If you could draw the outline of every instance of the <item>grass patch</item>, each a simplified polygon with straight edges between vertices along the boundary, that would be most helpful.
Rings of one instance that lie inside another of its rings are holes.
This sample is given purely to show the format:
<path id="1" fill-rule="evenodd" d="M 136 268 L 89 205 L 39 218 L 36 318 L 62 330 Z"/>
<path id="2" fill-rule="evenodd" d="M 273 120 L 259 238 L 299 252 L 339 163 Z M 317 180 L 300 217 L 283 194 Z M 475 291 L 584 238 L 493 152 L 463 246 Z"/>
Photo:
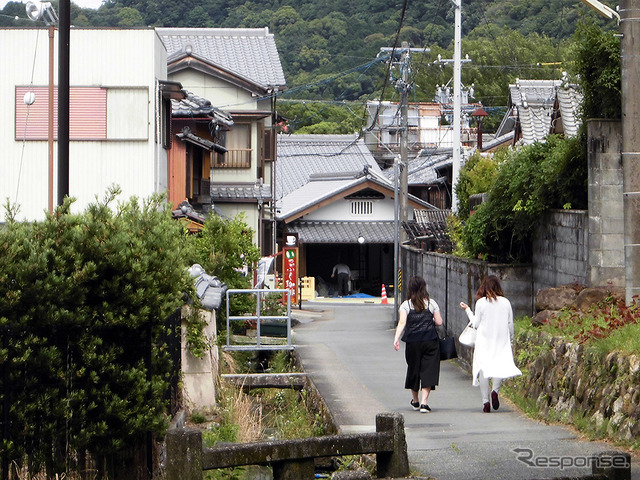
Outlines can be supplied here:
<path id="1" fill-rule="evenodd" d="M 263 406 L 263 420 L 266 427 L 270 432 L 270 437 L 280 439 L 305 438 L 327 434 L 320 413 L 314 413 L 309 401 L 309 393 L 305 389 L 299 392 L 292 389 L 264 389 L 256 392 L 258 397 L 255 401 Z"/>
<path id="2" fill-rule="evenodd" d="M 601 352 L 619 351 L 624 353 L 640 355 L 640 324 L 631 324 L 623 327 L 612 332 L 608 337 L 597 339 L 592 342 L 592 346 Z"/>
<path id="3" fill-rule="evenodd" d="M 596 347 L 600 352 L 620 351 L 624 353 L 640 355 L 640 340 L 637 335 L 640 330 L 640 306 L 636 300 L 629 306 L 625 305 L 625 300 L 611 296 L 594 305 L 586 312 L 578 311 L 574 308 L 565 308 L 539 328 L 554 336 L 560 337 L 569 341 Z"/>
<path id="4" fill-rule="evenodd" d="M 523 371 L 523 376 L 510 379 L 508 383 L 503 383 L 500 390 L 500 394 L 503 395 L 510 400 L 528 417 L 538 420 L 544 420 L 536 403 L 536 399 L 531 398 L 522 394 L 521 384 L 525 381 L 526 374 Z"/>

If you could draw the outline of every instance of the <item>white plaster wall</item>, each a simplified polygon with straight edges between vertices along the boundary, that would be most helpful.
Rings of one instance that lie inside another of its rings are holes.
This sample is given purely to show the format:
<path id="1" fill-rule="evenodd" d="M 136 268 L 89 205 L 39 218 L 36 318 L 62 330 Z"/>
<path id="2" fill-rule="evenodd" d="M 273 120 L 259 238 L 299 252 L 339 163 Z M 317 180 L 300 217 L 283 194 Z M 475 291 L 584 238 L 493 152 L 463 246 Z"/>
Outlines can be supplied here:
<path id="1" fill-rule="evenodd" d="M 250 92 L 239 88 L 229 83 L 201 72 L 190 69 L 177 72 L 170 75 L 170 80 L 180 82 L 186 90 L 211 101 L 213 105 L 225 111 L 236 110 L 257 110 L 257 97 L 252 96 Z"/>
<path id="2" fill-rule="evenodd" d="M 394 202 L 392 198 L 388 198 L 377 200 L 373 200 L 373 211 L 371 215 L 353 215 L 351 212 L 351 200 L 343 199 L 338 200 L 330 204 L 312 212 L 304 216 L 304 220 L 334 220 L 357 221 L 371 221 L 394 220 Z"/>
<path id="3" fill-rule="evenodd" d="M 253 243 L 257 245 L 258 223 L 258 218 L 257 203 L 216 203 L 215 208 L 217 212 L 228 218 L 233 218 L 242 213 L 244 216 L 244 221 L 253 231 Z"/>

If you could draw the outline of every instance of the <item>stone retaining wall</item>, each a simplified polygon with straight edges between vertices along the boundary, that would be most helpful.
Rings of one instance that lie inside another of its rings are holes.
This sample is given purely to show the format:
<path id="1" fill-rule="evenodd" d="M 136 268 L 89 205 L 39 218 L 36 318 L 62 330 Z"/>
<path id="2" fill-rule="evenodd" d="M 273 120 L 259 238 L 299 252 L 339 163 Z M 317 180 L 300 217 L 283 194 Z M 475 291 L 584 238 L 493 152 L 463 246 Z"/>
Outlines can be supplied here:
<path id="1" fill-rule="evenodd" d="M 516 353 L 521 352 L 520 357 L 529 357 L 530 361 L 525 365 L 519 364 L 524 376 L 511 383 L 524 397 L 535 401 L 537 407 L 544 418 L 574 423 L 576 419 L 583 419 L 592 432 L 622 442 L 637 442 L 640 434 L 640 359 L 634 355 L 623 355 L 617 352 L 604 354 L 575 343 L 567 343 L 563 340 L 535 330 L 527 330 L 518 334 L 515 343 Z"/>

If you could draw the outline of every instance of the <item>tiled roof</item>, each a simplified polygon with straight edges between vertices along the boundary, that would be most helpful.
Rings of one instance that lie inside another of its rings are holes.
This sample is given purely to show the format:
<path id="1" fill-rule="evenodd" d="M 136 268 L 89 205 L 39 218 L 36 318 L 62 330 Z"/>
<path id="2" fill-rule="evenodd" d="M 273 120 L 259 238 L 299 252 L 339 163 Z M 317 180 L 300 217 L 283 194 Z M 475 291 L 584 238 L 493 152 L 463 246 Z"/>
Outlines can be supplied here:
<path id="1" fill-rule="evenodd" d="M 537 142 L 544 142 L 546 138 L 552 131 L 555 103 L 557 98 L 564 127 L 564 134 L 570 136 L 576 134 L 579 124 L 577 112 L 581 101 L 581 96 L 576 87 L 559 80 L 519 80 L 513 85 L 509 85 L 511 110 L 507 115 L 517 115 L 522 134 L 522 138 L 518 142 L 527 145 Z"/>
<path id="2" fill-rule="evenodd" d="M 207 150 L 212 150 L 219 153 L 227 153 L 228 151 L 225 147 L 214 142 L 208 139 L 200 137 L 192 133 L 190 127 L 184 126 L 182 131 L 176 134 L 177 137 L 184 141 L 189 142 Z"/>
<path id="3" fill-rule="evenodd" d="M 451 210 L 414 210 L 414 221 L 402 222 L 403 229 L 407 232 L 411 244 L 421 246 L 424 250 L 447 252 L 451 252 L 452 244 L 448 233 L 447 218 L 451 214 Z"/>
<path id="4" fill-rule="evenodd" d="M 380 173 L 380 169 L 373 156 L 361 140 L 356 142 L 352 135 L 278 135 L 278 156 L 276 164 L 276 179 L 277 183 L 276 196 L 281 198 L 308 183 L 312 174 L 321 174 L 341 172 L 361 172 L 366 165 L 371 171 Z"/>
<path id="5" fill-rule="evenodd" d="M 521 142 L 527 146 L 536 142 L 544 142 L 546 138 L 550 133 L 551 121 L 553 110 L 553 105 L 551 106 L 540 106 L 518 107 L 520 123 L 522 134 Z"/>
<path id="6" fill-rule="evenodd" d="M 233 126 L 233 121 L 231 115 L 213 106 L 210 101 L 204 98 L 187 91 L 187 97 L 180 100 L 171 99 L 172 109 L 172 115 L 175 117 L 210 117 L 218 123 L 228 126 Z"/>
<path id="7" fill-rule="evenodd" d="M 310 207 L 315 204 L 332 197 L 358 184 L 367 181 L 361 174 L 358 178 L 353 174 L 349 177 L 312 181 L 295 190 L 288 195 L 278 200 L 276 205 L 278 218 L 286 219 Z"/>
<path id="8" fill-rule="evenodd" d="M 559 88 L 557 93 L 558 95 L 558 103 L 564 129 L 564 134 L 568 136 L 576 136 L 581 123 L 578 114 L 583 99 L 582 95 L 577 88 Z"/>
<path id="9" fill-rule="evenodd" d="M 188 201 L 184 201 L 179 204 L 177 209 L 172 211 L 172 217 L 175 219 L 182 218 L 186 218 L 204 225 L 206 219 L 205 216 L 195 210 Z"/>
<path id="10" fill-rule="evenodd" d="M 505 134 L 494 138 L 490 140 L 483 143 L 483 151 L 489 151 L 500 146 L 504 145 L 508 145 L 512 144 L 515 131 L 513 129 Z"/>
<path id="11" fill-rule="evenodd" d="M 393 221 L 311 221 L 299 220 L 288 225 L 288 231 L 293 232 L 297 232 L 299 240 L 303 243 L 357 243 L 358 238 L 361 236 L 365 239 L 365 243 L 393 243 L 395 236 L 395 225 Z"/>
<path id="12" fill-rule="evenodd" d="M 372 182 L 390 190 L 389 196 L 393 194 L 393 185 L 383 174 L 364 170 L 360 172 L 347 172 L 339 174 L 333 174 L 312 176 L 311 181 L 277 201 L 277 218 L 285 220 L 294 216 L 315 205 L 360 185 L 364 187 L 367 182 Z M 419 204 L 426 208 L 434 208 L 433 206 L 414 196 L 409 194 L 410 200 Z"/>
<path id="13" fill-rule="evenodd" d="M 448 166 L 452 164 L 452 153 L 437 154 L 433 154 L 424 152 L 409 161 L 408 185 L 431 185 L 439 182 L 440 176 L 436 169 Z M 392 183 L 394 179 L 394 169 L 391 167 L 384 170 L 383 173 Z"/>
<path id="14" fill-rule="evenodd" d="M 515 85 L 509 85 L 511 101 L 515 105 L 521 106 L 526 102 L 530 105 L 548 105 L 552 107 L 555 100 L 556 88 L 562 85 L 560 80 L 526 80 L 518 79 Z"/>
<path id="15" fill-rule="evenodd" d="M 241 28 L 235 29 L 213 28 L 159 28 L 155 29 L 166 47 L 169 61 L 181 56 L 193 54 L 208 61 L 253 83 L 264 88 L 284 87 L 286 83 L 274 37 L 266 28 Z"/>
<path id="16" fill-rule="evenodd" d="M 269 185 L 248 184 L 230 183 L 226 184 L 222 183 L 211 183 L 211 196 L 213 201 L 224 203 L 224 201 L 247 200 L 255 200 L 262 199 L 266 202 L 271 200 L 271 189 Z"/>

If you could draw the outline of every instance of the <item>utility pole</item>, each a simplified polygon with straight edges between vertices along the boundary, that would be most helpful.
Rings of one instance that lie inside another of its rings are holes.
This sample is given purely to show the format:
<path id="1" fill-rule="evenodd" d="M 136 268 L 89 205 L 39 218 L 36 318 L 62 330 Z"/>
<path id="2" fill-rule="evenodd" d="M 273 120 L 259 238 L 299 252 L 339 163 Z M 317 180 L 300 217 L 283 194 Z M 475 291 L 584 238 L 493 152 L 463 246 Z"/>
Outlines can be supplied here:
<path id="1" fill-rule="evenodd" d="M 427 48 L 410 48 L 408 42 L 403 42 L 400 50 L 384 46 L 380 49 L 381 53 L 389 53 L 393 56 L 400 55 L 399 61 L 391 57 L 390 62 L 399 66 L 402 77 L 395 81 L 395 89 L 401 92 L 400 113 L 400 159 L 394 159 L 394 218 L 395 230 L 394 253 L 394 304 L 398 305 L 399 292 L 402 287 L 402 257 L 399 245 L 406 240 L 406 232 L 399 228 L 399 221 L 408 221 L 408 133 L 409 129 L 408 122 L 408 97 L 413 85 L 410 81 L 411 68 L 410 63 L 410 56 L 411 52 L 420 53 L 426 53 L 431 50 Z"/>
<path id="2" fill-rule="evenodd" d="M 457 196 L 455 192 L 455 187 L 458 181 L 462 158 L 461 149 L 461 133 L 462 88 L 461 75 L 462 63 L 466 63 L 471 61 L 467 56 L 463 61 L 461 53 L 461 0 L 451 0 L 455 7 L 454 24 L 454 59 L 442 59 L 440 54 L 434 63 L 453 63 L 453 114 L 452 162 L 451 197 L 451 207 L 453 212 L 457 212 Z M 448 103 L 449 92 L 447 87 L 446 92 L 446 98 Z M 473 83 L 469 92 L 473 96 Z"/>
<path id="3" fill-rule="evenodd" d="M 454 24 L 454 82 L 453 123 L 453 152 L 452 183 L 451 187 L 452 193 L 452 211 L 457 213 L 458 207 L 457 196 L 455 190 L 458 181 L 461 163 L 461 0 L 451 0 L 455 7 Z"/>
<path id="4" fill-rule="evenodd" d="M 625 278 L 625 300 L 627 305 L 631 304 L 635 296 L 640 295 L 640 174 L 640 126 L 637 122 L 640 118 L 640 103 L 638 99 L 640 94 L 640 65 L 638 61 L 640 57 L 640 45 L 633 40 L 640 37 L 640 0 L 621 0 L 618 12 L 596 0 L 580 0 L 610 20 L 616 18 L 620 25 L 621 39 L 621 65 L 622 145 L 623 187 L 624 232 Z"/>
<path id="5" fill-rule="evenodd" d="M 622 0 L 620 6 L 620 30 L 622 34 L 621 51 L 622 132 L 623 197 L 624 221 L 625 276 L 626 303 L 630 306 L 634 296 L 640 295 L 640 138 L 640 126 L 638 122 L 640 118 L 640 103 L 639 99 L 640 91 L 640 65 L 638 61 L 640 54 L 640 45 L 633 39 L 640 39 L 640 0 Z"/>
<path id="6" fill-rule="evenodd" d="M 408 94 L 411 87 L 409 82 L 410 64 L 410 52 L 408 42 L 402 42 L 402 55 L 400 64 L 401 72 L 401 80 L 396 82 L 396 89 L 401 92 L 401 120 L 400 131 L 401 135 L 400 140 L 400 157 L 401 161 L 400 168 L 400 187 L 401 195 L 399 199 L 400 216 L 401 220 L 406 222 L 408 219 L 408 122 Z M 403 243 L 406 239 L 406 233 L 401 229 L 400 239 Z"/>
<path id="7" fill-rule="evenodd" d="M 65 196 L 69 196 L 69 131 L 70 65 L 70 0 L 59 0 L 59 12 L 58 79 L 58 155 L 57 204 L 62 206 Z"/>

